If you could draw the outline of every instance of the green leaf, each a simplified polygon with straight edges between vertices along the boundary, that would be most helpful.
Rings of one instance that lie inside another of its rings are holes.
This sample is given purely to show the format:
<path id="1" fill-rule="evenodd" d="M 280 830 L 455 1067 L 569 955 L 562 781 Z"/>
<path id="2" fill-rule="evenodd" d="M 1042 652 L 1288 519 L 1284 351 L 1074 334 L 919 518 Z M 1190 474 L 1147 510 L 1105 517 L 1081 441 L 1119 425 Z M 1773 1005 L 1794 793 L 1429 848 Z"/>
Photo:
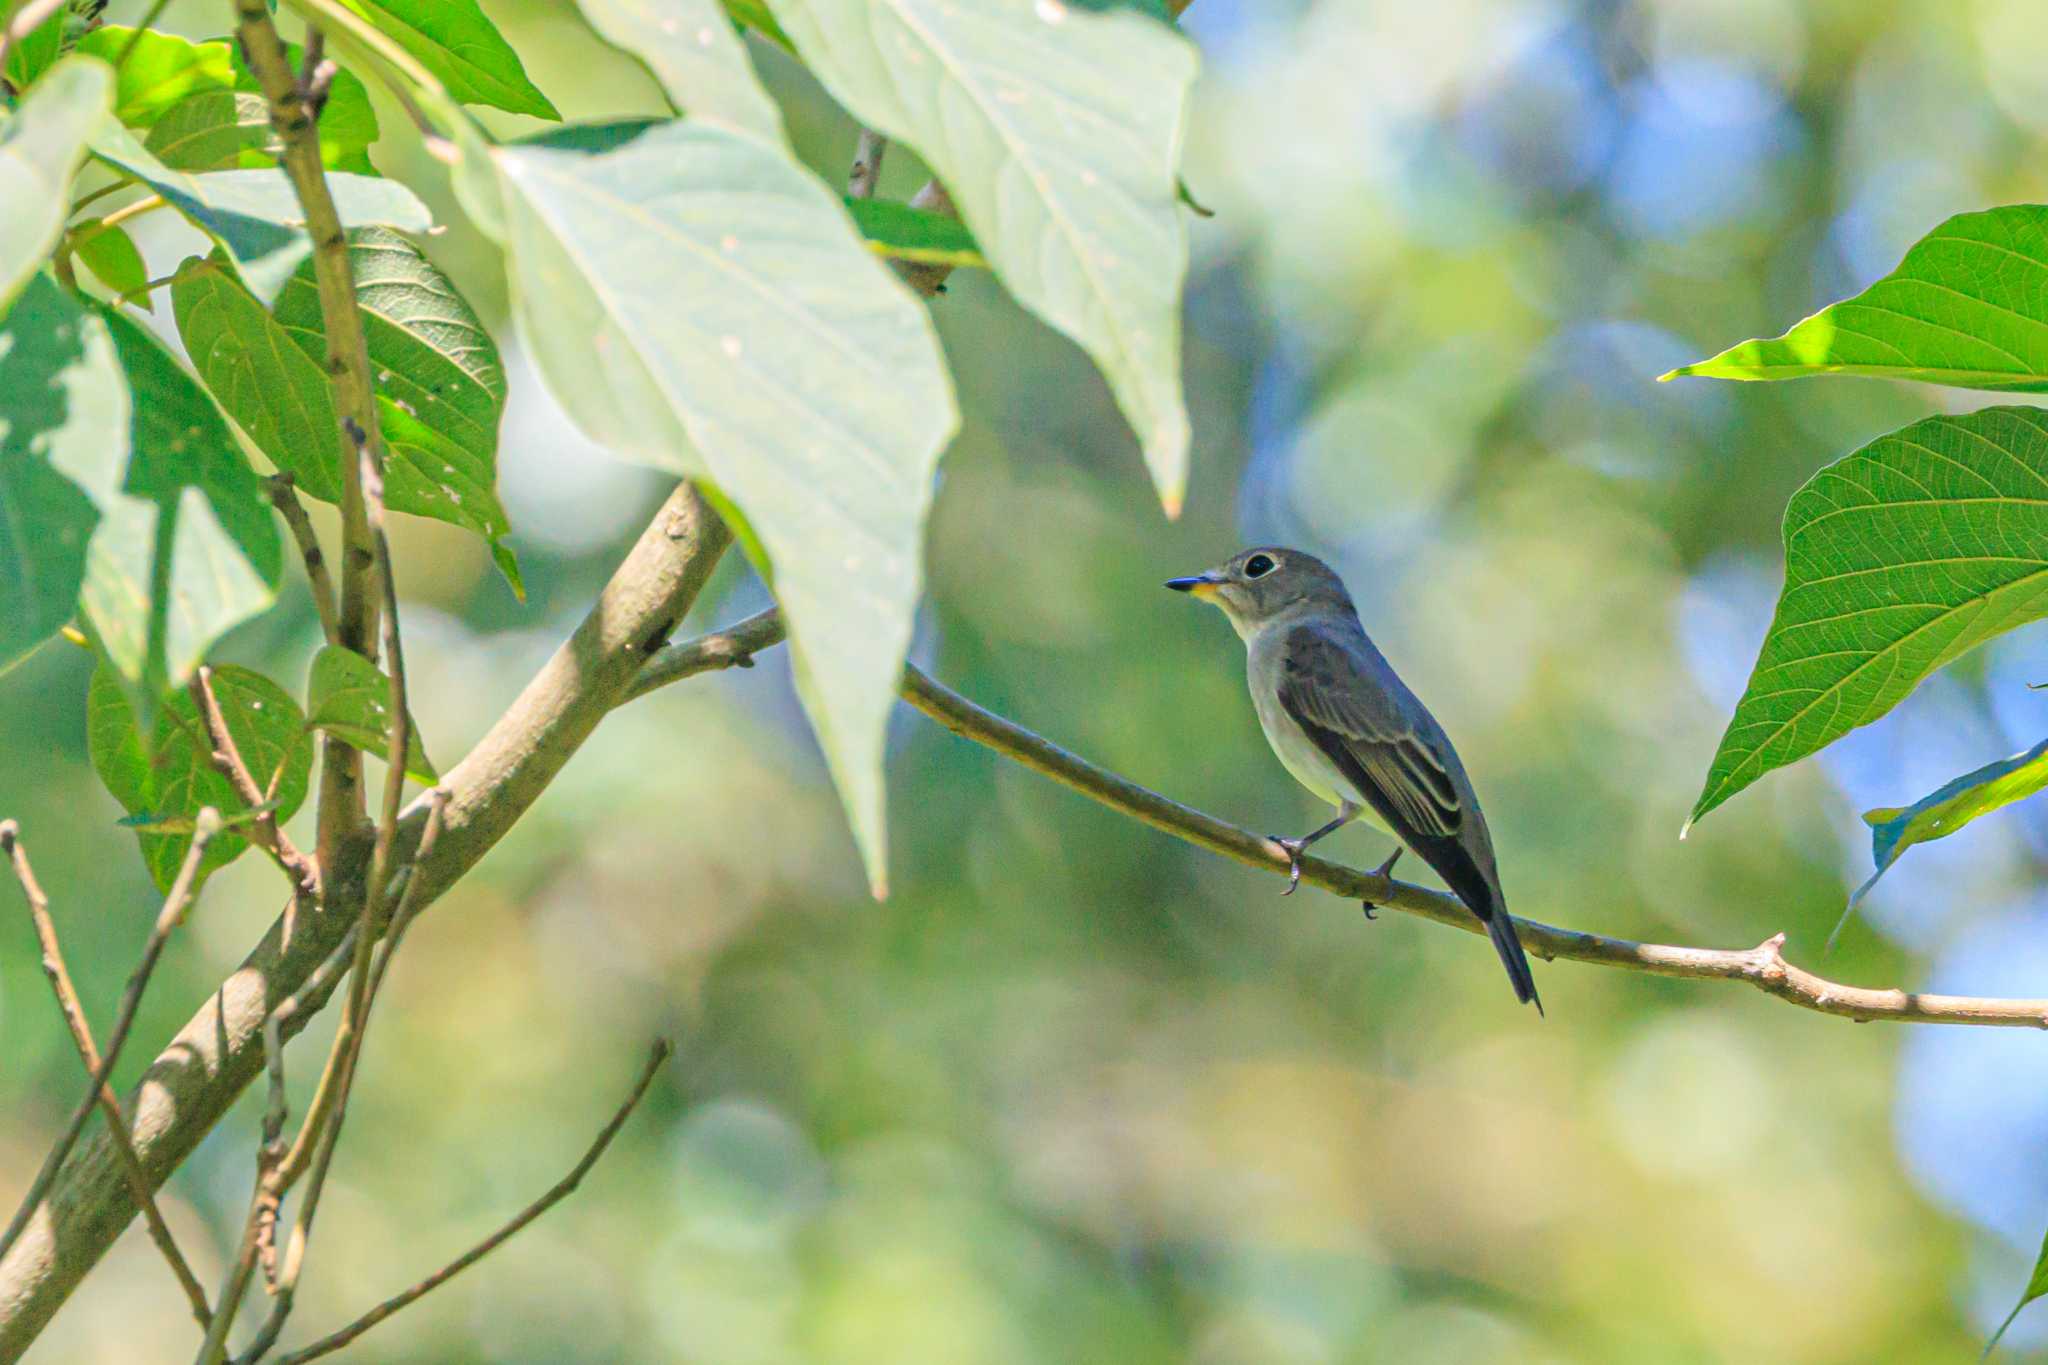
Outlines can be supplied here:
<path id="1" fill-rule="evenodd" d="M 699 121 L 721 122 L 781 145 L 785 136 L 780 110 L 760 84 L 746 52 L 744 42 L 716 0 L 581 0 L 582 8 L 593 28 L 610 42 L 639 58 L 651 71 L 676 107 Z"/>
<path id="2" fill-rule="evenodd" d="M 362 656 L 339 646 L 327 645 L 318 650 L 312 665 L 308 694 L 308 727 L 333 734 L 355 747 L 389 761 L 390 683 L 387 675 Z M 416 721 L 408 727 L 406 773 L 417 781 L 431 786 L 439 777 L 425 754 Z"/>
<path id="3" fill-rule="evenodd" d="M 1134 13 L 1086 13 L 1057 0 L 993 0 L 966 6 L 951 0 L 769 0 L 811 71 L 864 123 L 914 147 L 942 181 L 999 277 L 1023 305 L 1077 342 L 1099 366 L 1139 439 L 1164 506 L 1177 515 L 1187 477 L 1189 425 L 1182 393 L 1180 304 L 1189 248 L 1177 201 L 1178 169 L 1197 54 L 1183 35 Z"/>
<path id="4" fill-rule="evenodd" d="M 283 568 L 282 542 L 261 484 L 215 406 L 178 360 L 150 332 L 125 315 L 107 310 L 86 323 L 109 332 L 130 393 L 127 437 L 116 457 L 90 463 L 60 459 L 55 463 L 91 497 L 101 516 L 91 542 L 79 605 L 105 657 L 129 689 L 145 722 L 152 720 L 157 696 L 189 679 L 210 645 L 229 629 L 266 608 L 274 598 Z"/>
<path id="5" fill-rule="evenodd" d="M 1897 269 L 1862 293 L 1819 311 L 1776 339 L 1746 341 L 1710 359 L 1673 370 L 1664 379 L 1688 375 L 1744 380 L 1782 379 L 1829 373 L 1875 376 L 1993 390 L 2026 391 L 2048 388 L 2048 206 L 2014 205 L 1950 218 L 1909 250 Z"/>
<path id="6" fill-rule="evenodd" d="M 723 8 L 733 23 L 752 29 L 787 51 L 795 53 L 795 46 L 776 20 L 764 0 L 723 0 Z"/>
<path id="7" fill-rule="evenodd" d="M 200 375 L 228 413 L 277 467 L 290 473 L 308 495 L 333 503 L 340 495 L 340 460 L 356 458 L 340 431 L 331 387 L 319 359 L 324 346 L 318 320 L 293 312 L 296 331 L 265 310 L 241 283 L 216 263 L 190 261 L 171 290 L 180 335 Z M 380 421 L 389 454 L 385 493 L 388 508 L 462 526 L 483 536 L 518 588 L 517 571 L 499 544 L 510 529 L 495 493 L 494 445 L 481 451 L 427 425 L 428 417 L 472 439 L 483 429 L 493 436 L 502 387 L 490 401 L 490 426 L 479 428 L 478 382 L 465 372 L 460 382 L 435 363 L 455 364 L 444 355 L 427 356 L 434 346 L 392 319 L 407 316 L 422 326 L 429 318 L 395 312 L 365 320 L 380 381 Z M 373 291 L 372 305 L 394 310 L 421 304 L 432 296 L 416 281 L 387 279 Z M 459 338 L 475 321 L 464 312 L 442 314 L 449 328 L 443 338 Z M 481 369 L 495 373 L 494 353 L 470 358 Z M 354 251 L 395 256 L 388 248 L 356 246 Z M 300 307 L 293 299 L 280 298 L 280 310 Z"/>
<path id="8" fill-rule="evenodd" d="M 2027 1285 L 2011 1311 L 1998 1327 L 1983 1349 L 1980 1359 L 1988 1358 L 2021 1311 L 2032 1302 L 2048 1294 L 2048 1238 L 2044 1238 L 2044 1242 Z"/>
<path id="9" fill-rule="evenodd" d="M 871 199 L 849 199 L 845 201 L 858 228 L 871 249 L 889 258 L 960 268 L 988 268 L 988 264 L 970 232 L 958 219 L 901 203 Z"/>
<path id="10" fill-rule="evenodd" d="M 1852 894 L 1847 908 L 1852 912 L 1890 867 L 1913 845 L 1945 837 L 1977 818 L 2048 788 L 2048 739 L 2026 751 L 1988 764 L 1949 782 L 1909 807 L 1872 809 L 1861 817 L 1872 829 L 1874 874 Z"/>
<path id="11" fill-rule="evenodd" d="M 561 118 L 555 107 L 527 76 L 516 53 L 473 0 L 343 0 L 421 62 L 457 100 L 553 120 Z"/>
<path id="12" fill-rule="evenodd" d="M 231 88 L 235 79 L 235 64 L 227 41 L 198 42 L 152 29 L 145 31 L 119 69 L 114 112 L 117 119 L 131 128 L 152 127 L 168 109 L 196 91 Z M 95 56 L 110 64 L 120 59 L 136 31 L 130 26 L 104 26 L 84 36 L 76 50 Z"/>
<path id="13" fill-rule="evenodd" d="M 408 239 L 382 228 L 365 228 L 349 233 L 350 261 L 370 362 L 376 372 L 379 392 L 466 451 L 475 465 L 492 469 L 507 391 L 498 350 L 489 332 L 447 278 Z M 325 356 L 325 336 L 315 272 L 309 259 L 286 284 L 273 307 L 274 317 L 308 357 L 320 362 Z"/>
<path id="14" fill-rule="evenodd" d="M 858 238 L 837 195 L 766 142 L 721 127 L 675 121 L 643 128 L 579 129 L 498 151 L 514 303 L 524 340 L 555 396 L 586 431 L 624 457 L 708 479 L 758 536 L 753 549 L 789 618 L 797 682 L 878 890 L 884 879 L 883 740 L 920 591 L 922 534 L 937 461 L 958 422 L 949 381 L 927 314 Z"/>
<path id="15" fill-rule="evenodd" d="M 56 466 L 89 467 L 118 460 L 125 451 L 128 414 L 118 362 L 104 328 L 94 324 L 80 304 L 45 274 L 36 274 L 0 325 L 0 604 L 0 670 L 12 666 L 71 619 L 85 575 L 87 550 L 100 516 L 91 498 Z"/>
<path id="16" fill-rule="evenodd" d="M 0 73 L 18 91 L 26 90 L 46 72 L 53 68 L 62 53 L 62 42 L 66 15 L 60 10 L 28 33 L 8 50 L 6 62 Z M 11 19 L 15 6 L 9 4 L 7 17 Z"/>
<path id="17" fill-rule="evenodd" d="M 103 663 L 94 673 L 87 696 L 88 747 L 93 767 L 110 793 L 132 817 L 145 817 L 136 826 L 142 855 L 158 888 L 167 890 L 190 847 L 190 833 L 181 827 L 207 805 L 232 818 L 249 809 L 214 767 L 196 705 L 184 689 L 171 694 L 145 742 L 126 691 L 116 674 Z M 232 664 L 212 669 L 211 689 L 238 751 L 257 784 L 266 790 L 280 824 L 296 812 L 306 796 L 313 748 L 301 712 L 290 695 L 260 674 Z M 232 861 L 248 848 L 245 839 L 224 830 L 212 843 L 201 866 L 202 877 Z M 181 832 L 155 833 L 157 827 Z"/>
<path id="18" fill-rule="evenodd" d="M 1173 15 L 1165 0 L 1070 0 L 1078 8 L 1094 12 L 1109 12 L 1120 9 L 1128 9 L 1170 26 L 1175 22 Z"/>
<path id="19" fill-rule="evenodd" d="M 84 158 L 89 137 L 104 122 L 112 90 L 110 75 L 100 63 L 74 59 L 55 69 L 11 114 L 0 118 L 0 316 L 56 245 L 68 213 L 71 181 Z"/>
<path id="20" fill-rule="evenodd" d="M 518 595 L 525 594 L 516 559 L 503 541 L 510 528 L 494 489 L 498 435 L 507 394 L 496 343 L 453 285 L 409 240 L 383 229 L 366 228 L 349 233 L 350 257 L 369 358 L 376 373 L 381 429 L 393 460 L 387 472 L 389 505 L 473 529 L 486 538 L 498 567 Z M 301 267 L 278 298 L 273 315 L 310 359 L 324 360 L 326 335 L 311 261 Z"/>
<path id="21" fill-rule="evenodd" d="M 1923 420 L 1879 439 L 1824 469 L 1792 497 L 1785 516 L 1786 583 L 1753 675 L 1725 733 L 1692 816 L 1695 820 L 1765 773 L 1805 756 L 1889 711 L 1929 673 L 1987 639 L 2048 613 L 2048 412 L 2005 407 Z"/>
<path id="22" fill-rule="evenodd" d="M 228 89 L 197 91 L 165 111 L 148 132 L 143 145 L 169 168 L 191 171 L 213 171 L 239 168 L 246 148 L 253 154 L 266 144 L 270 133 L 267 101 L 259 94 L 247 94 Z"/>
<path id="23" fill-rule="evenodd" d="M 166 166 L 190 172 L 276 165 L 277 143 L 260 83 L 232 43 L 223 39 L 202 43 L 149 31 L 119 71 L 115 114 L 124 125 L 147 132 L 143 145 Z M 337 71 L 317 125 L 324 164 L 374 176 L 366 151 L 379 137 L 378 124 L 363 81 L 345 69 Z M 111 62 L 119 57 L 134 29 L 108 26 L 87 35 L 80 48 Z M 303 49 L 287 43 L 287 60 L 297 67 L 303 60 Z"/>
<path id="24" fill-rule="evenodd" d="M 103 227 L 98 219 L 80 221 L 74 229 L 74 249 L 79 260 L 104 284 L 118 296 L 129 295 L 146 310 L 153 311 L 153 300 L 146 291 L 148 276 L 144 258 L 123 226 Z"/>
<path id="25" fill-rule="evenodd" d="M 195 175 L 166 166 L 120 127 L 107 122 L 92 140 L 93 152 L 102 162 L 149 186 L 220 244 L 257 298 L 268 302 L 312 251 L 296 196 L 283 171 L 275 169 L 230 170 Z M 406 231 L 425 231 L 432 221 L 425 205 L 405 186 L 380 178 L 335 171 L 326 176 L 345 226 L 379 225 Z"/>

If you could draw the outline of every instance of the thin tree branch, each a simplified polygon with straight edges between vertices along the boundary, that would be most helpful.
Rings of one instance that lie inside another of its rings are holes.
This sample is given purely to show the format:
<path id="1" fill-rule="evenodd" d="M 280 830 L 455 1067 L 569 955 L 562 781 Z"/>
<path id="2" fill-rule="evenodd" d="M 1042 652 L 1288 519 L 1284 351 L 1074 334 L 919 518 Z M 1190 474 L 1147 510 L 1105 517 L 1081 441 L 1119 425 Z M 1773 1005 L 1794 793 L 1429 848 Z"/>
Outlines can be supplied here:
<path id="1" fill-rule="evenodd" d="M 187 684 L 208 739 L 210 761 L 247 807 L 258 813 L 241 832 L 271 857 L 291 878 L 296 896 L 316 901 L 320 891 L 319 870 L 279 826 L 272 804 L 274 782 L 260 785 L 244 761 L 212 688 L 212 670 L 202 663 Z"/>
<path id="2" fill-rule="evenodd" d="M 1516 918 L 1517 931 L 1527 951 L 1546 960 L 1566 959 L 1680 978 L 1744 981 L 1778 998 L 1820 1013 L 1857 1020 L 2048 1028 L 2048 999 L 2006 999 L 1931 994 L 1850 986 L 1826 980 L 1785 960 L 1782 932 L 1747 950 L 1719 950 L 1634 942 Z M 1290 862 L 1271 840 L 1171 800 L 1090 762 L 942 686 L 913 665 L 906 665 L 902 693 L 905 700 L 950 731 L 983 745 L 1162 832 L 1249 865 L 1285 875 Z M 1301 879 L 1350 899 L 1371 901 L 1479 935 L 1486 930 L 1460 901 L 1444 893 L 1305 856 Z M 670 646 L 654 657 L 625 699 L 769 648 L 783 637 L 780 622 L 764 612 L 724 631 Z"/>
<path id="3" fill-rule="evenodd" d="M 15 820 L 0 821 L 0 852 L 9 856 L 25 898 L 42 954 L 42 963 L 87 1075 L 97 1075 L 102 1060 L 63 955 L 46 896 L 34 874 Z M 180 1284 L 202 1329 L 210 1325 L 211 1311 L 204 1292 L 156 1204 L 153 1191 L 129 1137 L 127 1123 L 111 1085 L 100 1086 L 97 1101 L 104 1116 L 130 1192 L 140 1206 L 150 1236 Z"/>
<path id="4" fill-rule="evenodd" d="M 381 919 L 402 802 L 411 726 L 394 572 L 386 533 L 382 470 L 372 460 L 366 432 L 350 418 L 343 421 L 354 446 L 381 598 L 380 622 L 388 670 L 387 769 L 368 881 L 357 924 L 349 991 L 338 1030 L 300 1133 L 285 1153 L 261 1164 L 241 1250 L 225 1303 L 238 1306 L 254 1263 L 275 1252 L 274 1229 L 284 1192 L 311 1167 L 281 1264 L 270 1277 L 273 1306 L 245 1358 L 258 1359 L 275 1341 L 292 1310 L 297 1285 L 329 1170 L 339 1143 L 369 1021 L 372 956 Z M 432 852 L 446 808 L 446 793 L 438 792 L 413 863 Z M 211 1365 L 225 1349 L 225 1330 L 212 1335 L 200 1356 L 201 1365 Z"/>
<path id="5" fill-rule="evenodd" d="M 52 1149 L 5 1232 L 0 1234 L 0 1265 L 4 1265 L 9 1254 L 34 1215 L 42 1209 L 59 1172 L 105 1088 L 131 1028 L 142 995 L 170 933 L 180 924 L 191 901 L 199 867 L 210 843 L 220 827 L 220 815 L 211 806 L 198 812 L 192 843 L 148 937 L 141 960 L 128 981 L 104 1056 L 94 1069 L 86 1093 L 76 1105 L 62 1137 Z"/>
<path id="6" fill-rule="evenodd" d="M 339 634 L 335 592 L 324 554 L 309 515 L 296 493 L 295 482 L 289 473 L 281 472 L 266 479 L 266 489 L 273 505 L 280 514 L 299 549 L 315 606 L 327 644 L 338 644 Z"/>
<path id="7" fill-rule="evenodd" d="M 325 1166 L 315 1168 L 315 1180 L 309 1187 L 301 1220 L 295 1224 L 282 1273 L 276 1265 L 275 1228 L 281 1202 L 292 1178 L 282 1169 L 288 1154 L 281 1138 L 284 1096 L 279 1032 L 286 1013 L 283 1007 L 265 1025 L 266 1058 L 270 1059 L 272 1100 L 266 1119 L 263 1165 L 259 1166 L 256 1248 L 274 1302 L 265 1320 L 238 1361 L 238 1365 L 254 1365 L 274 1346 L 294 1306 L 296 1286 L 310 1232 L 310 1202 L 317 1202 L 318 1184 L 325 1176 Z M 414 874 L 420 862 L 431 856 L 442 826 L 450 793 L 444 786 L 429 792 L 430 806 L 426 826 L 413 861 L 402 874 L 404 885 L 386 937 L 371 968 L 363 1015 L 365 1026 L 388 967 L 421 903 Z M 351 1072 L 360 1053 L 362 1030 L 357 1029 L 355 1051 L 349 1062 Z M 339 1109 L 331 1130 L 338 1139 Z"/>
<path id="8" fill-rule="evenodd" d="M 271 1174 L 282 1161 L 286 1152 L 283 1133 L 289 1114 L 283 1054 L 284 1046 L 279 1018 L 275 1014 L 264 1025 L 264 1040 L 268 1093 L 258 1157 L 258 1191 L 276 1183 Z M 257 1254 L 268 1285 L 274 1294 L 277 1280 L 275 1228 L 281 1204 L 281 1198 L 258 1210 Z"/>
<path id="9" fill-rule="evenodd" d="M 444 829 L 432 857 L 422 861 L 415 875 L 422 911 L 473 867 L 537 801 L 685 615 L 730 543 L 730 532 L 694 489 L 682 484 L 662 506 L 578 627 L 464 760 L 443 776 L 449 791 Z M 280 1002 L 294 1002 L 281 1031 L 288 1040 L 323 1006 L 342 973 L 330 960 L 354 928 L 367 876 L 371 839 L 360 831 L 342 841 L 334 861 L 322 866 L 326 913 L 310 917 L 287 942 L 279 919 L 238 968 L 227 975 L 159 1056 L 128 1099 L 133 1142 L 147 1170 L 166 1174 L 178 1166 L 264 1068 L 263 1025 Z M 49 1217 L 35 1219 L 0 1264 L 0 1365 L 16 1362 L 132 1218 L 135 1208 L 108 1141 L 80 1142 L 50 1190 Z M 398 845 L 408 853 L 423 831 L 431 801 L 422 797 L 401 820 Z"/>
<path id="10" fill-rule="evenodd" d="M 407 1289 L 380 1304 L 345 1327 L 297 1351 L 279 1357 L 276 1365 L 301 1365 L 341 1349 L 378 1324 L 472 1266 L 574 1192 L 603 1155 L 649 1089 L 659 1069 L 672 1054 L 672 1045 L 664 1038 L 656 1042 L 632 1090 L 570 1172 L 551 1189 L 470 1250 Z"/>
<path id="11" fill-rule="evenodd" d="M 340 503 L 343 541 L 336 643 L 375 662 L 378 604 L 374 557 L 355 447 L 345 424 L 352 423 L 365 436 L 373 465 L 381 470 L 384 455 L 363 328 L 357 308 L 347 241 L 325 174 L 309 95 L 316 71 L 294 72 L 265 0 L 234 0 L 241 46 L 269 104 L 271 125 L 281 141 L 280 159 L 297 196 L 314 249 L 314 266 L 326 343 L 325 370 L 334 386 L 338 421 L 343 424 Z M 360 755 L 350 745 L 323 731 L 317 855 L 323 869 L 332 866 L 344 841 L 354 836 L 363 819 Z"/>
<path id="12" fill-rule="evenodd" d="M 888 144 L 885 136 L 864 126 L 860 131 L 854 158 L 850 168 L 847 194 L 854 199 L 869 199 L 875 193 Z"/>
<path id="13" fill-rule="evenodd" d="M 650 658 L 628 690 L 624 700 L 631 701 L 680 680 L 709 671 L 753 667 L 753 655 L 782 642 L 786 635 L 778 610 L 771 607 L 725 629 L 668 646 Z"/>

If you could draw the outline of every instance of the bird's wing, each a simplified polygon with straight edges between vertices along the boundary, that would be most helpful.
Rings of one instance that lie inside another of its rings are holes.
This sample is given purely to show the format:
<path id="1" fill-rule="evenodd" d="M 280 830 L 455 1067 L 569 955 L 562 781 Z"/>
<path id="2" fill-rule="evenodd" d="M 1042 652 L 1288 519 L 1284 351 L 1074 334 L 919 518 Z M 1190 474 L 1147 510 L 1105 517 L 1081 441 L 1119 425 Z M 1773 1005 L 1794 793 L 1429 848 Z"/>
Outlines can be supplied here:
<path id="1" fill-rule="evenodd" d="M 1355 646 L 1313 625 L 1296 626 L 1284 642 L 1279 673 L 1279 699 L 1284 710 L 1360 790 L 1360 795 L 1407 841 L 1456 838 L 1466 815 L 1456 780 L 1430 734 L 1423 733 L 1403 715 L 1399 700 L 1400 683 L 1362 641 Z"/>
<path id="2" fill-rule="evenodd" d="M 1540 1003 L 1527 960 L 1498 884 L 1489 835 L 1447 738 L 1362 634 L 1300 624 L 1285 638 L 1280 657 L 1279 704 L 1403 842 L 1429 863 L 1486 926 L 1520 1001 Z"/>

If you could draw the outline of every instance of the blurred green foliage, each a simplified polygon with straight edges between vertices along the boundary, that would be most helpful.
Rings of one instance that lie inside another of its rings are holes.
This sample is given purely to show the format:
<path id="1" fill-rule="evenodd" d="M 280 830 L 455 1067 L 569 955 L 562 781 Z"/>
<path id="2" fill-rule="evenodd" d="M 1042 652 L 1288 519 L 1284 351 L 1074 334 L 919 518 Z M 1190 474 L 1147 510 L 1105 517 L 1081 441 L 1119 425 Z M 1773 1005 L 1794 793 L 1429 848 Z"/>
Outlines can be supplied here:
<path id="1" fill-rule="evenodd" d="M 2038 1039 L 2013 1036 L 1948 1090 L 1913 1079 L 1934 1052 L 1900 1030 L 1814 1018 L 1742 989 L 1538 964 L 1551 1020 L 1539 1026 L 1505 1000 L 1483 941 L 1303 894 L 1139 828 L 904 713 L 889 759 L 895 896 L 875 905 L 779 656 L 666 691 L 613 716 L 512 838 L 418 926 L 391 978 L 290 1338 L 322 1331 L 458 1251 L 566 1170 L 626 1087 L 650 1033 L 673 1033 L 680 1055 L 584 1190 L 481 1268 L 379 1329 L 345 1358 L 366 1361 L 1011 1362 L 1948 1361 L 1974 1351 L 2022 1282 L 2048 1203 L 2048 1172 L 1969 1143 L 2040 1145 Z M 1819 465 L 1930 409 L 1928 394 L 1894 386 L 1653 386 L 1653 375 L 1866 285 L 1951 212 L 2040 197 L 2048 180 L 2048 22 L 2024 0 L 1382 4 L 1198 0 L 1184 23 L 1205 50 L 1187 178 L 1217 218 L 1194 224 L 1186 367 L 1196 435 L 1187 515 L 1165 523 L 1109 394 L 1079 352 L 1024 316 L 986 275 L 958 274 L 936 309 L 967 420 L 942 469 L 918 657 L 951 685 L 1141 782 L 1256 828 L 1303 828 L 1308 802 L 1264 748 L 1224 626 L 1156 587 L 1253 539 L 1304 543 L 1344 569 L 1374 635 L 1451 731 L 1484 797 L 1515 910 L 1551 922 L 1656 940 L 1742 947 L 1781 929 L 1810 961 L 1869 853 L 1854 810 L 1903 801 L 2000 752 L 2016 677 L 2042 678 L 2018 641 L 1817 761 L 1777 773 L 1680 845 L 1674 838 L 1767 622 L 1785 500 Z M 572 624 L 662 489 L 571 436 L 508 335 L 497 261 L 440 190 L 431 253 L 505 341 L 511 392 L 500 478 L 529 593 L 515 601 L 478 542 L 449 527 L 398 520 L 414 707 L 432 753 L 459 756 Z M 103 1029 L 157 901 L 85 748 L 87 653 L 57 642 L 9 678 L 0 723 L 0 814 L 20 817 L 95 1022 Z M 2016 807 L 1902 862 L 1826 970 L 1844 979 L 1914 985 L 2038 879 L 2043 843 Z M 80 1085 L 26 922 L 0 895 L 0 1182 L 26 1180 Z M 187 1359 L 185 1306 L 145 1238 L 132 1229 L 31 1356 L 56 1363 Z M 283 899 L 274 871 L 249 858 L 219 873 L 152 984 L 125 1079 L 253 943 Z M 659 111 L 657 87 L 556 0 L 490 3 L 534 85 L 572 119 Z M 260 1097 L 249 1097 L 169 1184 L 165 1213 L 211 1284 L 247 1198 Z M 788 58 L 751 40 L 810 164 L 843 176 L 855 128 Z M 278 678 L 303 678 L 320 633 L 299 587 L 223 651 Z M 435 169 L 380 91 L 378 165 L 432 188 Z M 735 564 L 686 631 L 763 605 Z M 153 218 L 134 234 L 158 274 L 193 240 Z M 292 1049 L 298 1111 L 331 1019 Z M 905 199 L 924 177 L 899 148 L 883 193 Z M 167 19 L 196 38 L 225 21 L 186 0 Z M 1917 1140 L 1927 1113 L 1978 1118 L 1962 1136 Z M 1328 852 L 1368 866 L 1386 847 L 1349 831 Z M 1916 724 L 1983 752 L 1921 756 Z"/>

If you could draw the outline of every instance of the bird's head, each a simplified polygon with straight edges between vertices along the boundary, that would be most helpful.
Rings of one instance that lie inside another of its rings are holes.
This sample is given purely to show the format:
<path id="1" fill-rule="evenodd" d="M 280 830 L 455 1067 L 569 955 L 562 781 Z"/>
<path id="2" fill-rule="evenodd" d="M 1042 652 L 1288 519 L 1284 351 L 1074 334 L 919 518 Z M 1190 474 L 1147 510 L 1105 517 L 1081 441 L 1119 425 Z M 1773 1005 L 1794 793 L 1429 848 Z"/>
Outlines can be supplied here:
<path id="1" fill-rule="evenodd" d="M 1353 610 L 1351 600 L 1340 578 L 1326 564 L 1305 552 L 1281 547 L 1257 547 L 1243 551 L 1222 565 L 1196 575 L 1168 580 L 1165 586 L 1188 593 L 1221 608 L 1242 635 L 1248 635 L 1267 621 L 1305 609 Z"/>

